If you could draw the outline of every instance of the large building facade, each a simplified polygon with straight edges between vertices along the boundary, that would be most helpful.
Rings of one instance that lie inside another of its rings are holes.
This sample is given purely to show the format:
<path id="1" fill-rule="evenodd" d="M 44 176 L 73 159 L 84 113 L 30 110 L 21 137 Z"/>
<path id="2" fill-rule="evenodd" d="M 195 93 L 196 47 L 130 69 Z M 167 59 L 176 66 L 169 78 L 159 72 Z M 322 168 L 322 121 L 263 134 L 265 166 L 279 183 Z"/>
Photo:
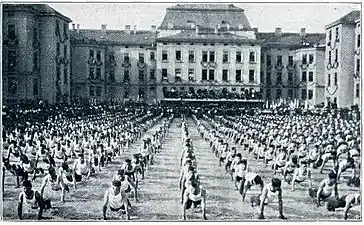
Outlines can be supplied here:
<path id="1" fill-rule="evenodd" d="M 340 19 L 326 26 L 326 33 L 306 33 L 305 27 L 296 33 L 287 33 L 278 28 L 273 32 L 264 33 L 251 26 L 243 10 L 233 5 L 217 4 L 178 4 L 168 9 L 159 27 L 153 26 L 148 30 L 138 30 L 136 26 L 126 25 L 124 30 L 109 30 L 106 25 L 101 25 L 101 29 L 81 29 L 79 25 L 73 24 L 71 30 L 67 29 L 71 20 L 46 5 L 17 5 L 5 5 L 3 9 L 3 99 L 10 103 L 19 101 L 41 99 L 51 103 L 81 101 L 138 101 L 154 104 L 166 99 L 234 99 L 245 100 L 258 99 L 273 102 L 285 100 L 298 100 L 301 105 L 335 104 L 339 107 L 348 107 L 360 103 L 360 71 L 361 62 L 360 11 L 354 11 Z"/>
<path id="2" fill-rule="evenodd" d="M 68 26 L 70 19 L 62 15 L 50 7 L 44 4 L 34 5 L 28 5 L 16 4 L 16 5 L 3 5 L 3 60 L 2 64 L 3 86 L 2 92 L 4 101 L 10 103 L 23 102 L 29 100 L 41 99 L 50 103 L 62 102 L 68 102 L 70 95 L 70 38 Z"/>
<path id="3" fill-rule="evenodd" d="M 335 105 L 340 108 L 346 107 L 346 108 L 359 103 L 360 99 L 360 84 L 360 71 L 360 36 L 358 37 L 360 33 L 358 25 L 360 26 L 360 11 L 352 11 L 352 12 L 326 26 L 326 41 L 325 64 L 325 76 L 326 74 L 325 91 L 326 105 Z"/>

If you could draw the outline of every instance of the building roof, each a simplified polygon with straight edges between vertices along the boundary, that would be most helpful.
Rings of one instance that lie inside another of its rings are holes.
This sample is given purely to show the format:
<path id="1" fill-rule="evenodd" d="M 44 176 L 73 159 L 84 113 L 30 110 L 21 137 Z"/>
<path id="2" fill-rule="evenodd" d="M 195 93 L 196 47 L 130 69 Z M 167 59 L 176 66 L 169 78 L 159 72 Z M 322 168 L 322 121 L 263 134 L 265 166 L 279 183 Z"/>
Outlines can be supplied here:
<path id="1" fill-rule="evenodd" d="M 142 31 L 142 30 L 134 32 L 135 31 L 128 32 L 124 30 L 108 30 L 104 31 L 99 29 L 81 29 L 77 30 L 71 30 L 71 42 L 85 43 L 94 42 L 102 43 L 109 44 L 107 43 L 126 45 L 147 45 L 151 46 L 154 45 L 156 37 L 156 33 L 151 31 Z"/>
<path id="2" fill-rule="evenodd" d="M 180 30 L 191 29 L 191 22 L 198 26 L 202 29 L 213 30 L 219 24 L 229 24 L 231 30 L 237 30 L 242 26 L 242 30 L 252 30 L 251 26 L 245 14 L 244 15 L 244 10 L 232 5 L 218 4 L 179 4 L 169 8 L 167 8 L 166 14 L 159 28 L 163 30 L 168 29 Z M 173 24 L 173 28 L 168 25 Z"/>
<path id="3" fill-rule="evenodd" d="M 68 22 L 72 22 L 73 21 L 69 18 L 60 13 L 48 5 L 46 4 L 4 4 L 4 11 L 19 10 L 32 10 L 39 13 L 42 16 L 56 16 Z"/>
<path id="4" fill-rule="evenodd" d="M 306 33 L 304 37 L 303 36 L 302 38 L 300 33 L 282 33 L 277 35 L 274 31 L 269 33 L 257 33 L 256 35 L 257 39 L 262 41 L 263 43 L 263 47 L 266 46 L 274 46 L 281 47 L 296 48 L 320 45 L 325 45 L 325 33 Z M 303 44 L 305 43 L 306 45 Z"/>
<path id="5" fill-rule="evenodd" d="M 163 37 L 157 38 L 157 42 L 181 42 L 202 43 L 231 43 L 242 44 L 247 43 L 251 44 L 258 43 L 256 44 L 261 43 L 261 42 L 254 39 L 251 39 L 247 37 L 239 36 L 234 34 L 228 33 L 221 33 L 217 34 L 213 33 L 209 33 L 199 32 L 198 35 L 195 31 L 189 30 L 185 31 L 183 31 L 177 34 L 165 37 Z"/>
<path id="6" fill-rule="evenodd" d="M 339 19 L 325 26 L 327 27 L 324 28 L 328 29 L 334 26 L 341 24 L 354 25 L 359 18 L 360 20 L 361 15 L 361 11 L 359 10 L 354 10 L 356 11 L 352 11 Z"/>

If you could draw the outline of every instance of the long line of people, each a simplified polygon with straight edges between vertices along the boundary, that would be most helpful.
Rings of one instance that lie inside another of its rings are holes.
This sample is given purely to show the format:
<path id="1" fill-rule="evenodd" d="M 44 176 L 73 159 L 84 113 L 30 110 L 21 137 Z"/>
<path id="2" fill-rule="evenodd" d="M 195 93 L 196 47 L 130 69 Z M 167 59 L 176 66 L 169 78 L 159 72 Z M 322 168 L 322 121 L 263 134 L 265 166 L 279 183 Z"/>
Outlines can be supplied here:
<path id="1" fill-rule="evenodd" d="M 344 172 L 351 169 L 353 174 L 348 180 L 348 185 L 360 186 L 360 182 L 357 170 L 361 164 L 357 162 L 360 155 L 360 138 L 358 126 L 353 120 L 347 120 L 340 118 L 333 119 L 332 116 L 327 117 L 312 115 L 305 117 L 297 115 L 288 117 L 277 115 L 258 115 L 253 116 L 245 114 L 239 117 L 223 116 L 217 119 L 204 115 L 203 119 L 213 127 L 214 131 L 210 131 L 199 122 L 199 129 L 206 140 L 210 140 L 210 144 L 214 153 L 219 159 L 219 164 L 226 160 L 226 168 L 230 167 L 237 174 L 236 168 L 231 167 L 235 158 L 241 161 L 241 154 L 236 152 L 236 148 L 228 148 L 228 141 L 242 148 L 243 152 L 248 152 L 257 160 L 262 160 L 266 166 L 271 160 L 274 176 L 279 168 L 282 172 L 283 178 L 291 187 L 294 192 L 296 183 L 309 182 L 308 191 L 309 195 L 314 198 L 319 206 L 321 200 L 327 201 L 327 209 L 334 212 L 335 208 L 345 207 L 344 217 L 346 220 L 348 211 L 353 205 L 358 204 L 359 193 L 344 194 L 341 198 L 338 197 L 337 186 L 340 176 Z M 327 178 L 321 182 L 318 188 L 312 188 L 311 170 L 321 166 L 321 172 L 328 160 L 333 160 L 333 167 Z M 259 184 L 259 178 L 248 170 L 246 163 L 244 159 L 241 175 L 247 174 L 258 181 L 253 183 Z M 246 191 L 239 188 L 244 200 Z M 333 124 L 326 125 L 330 120 L 334 120 Z"/>
<path id="2" fill-rule="evenodd" d="M 201 205 L 203 219 L 206 220 L 207 219 L 206 214 L 206 191 L 200 183 L 200 177 L 197 170 L 197 162 L 195 154 L 195 150 L 193 146 L 193 142 L 191 138 L 188 130 L 188 126 L 185 120 L 182 116 L 181 128 L 182 138 L 181 136 L 183 148 L 181 154 L 180 162 L 179 162 L 181 169 L 179 181 L 179 187 L 181 191 L 181 203 L 183 206 L 183 220 L 186 220 L 186 210 L 190 209 L 193 205 L 195 209 L 199 205 Z"/>

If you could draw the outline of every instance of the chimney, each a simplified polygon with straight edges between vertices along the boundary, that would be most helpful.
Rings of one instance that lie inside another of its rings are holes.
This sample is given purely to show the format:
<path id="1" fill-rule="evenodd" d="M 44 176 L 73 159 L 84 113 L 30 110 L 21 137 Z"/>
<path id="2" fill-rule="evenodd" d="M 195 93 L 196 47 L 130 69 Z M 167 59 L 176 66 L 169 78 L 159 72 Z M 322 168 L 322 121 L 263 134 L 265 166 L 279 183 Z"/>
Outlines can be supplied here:
<path id="1" fill-rule="evenodd" d="M 134 25 L 134 34 L 136 34 L 136 29 L 137 31 L 136 26 L 136 25 Z"/>
<path id="2" fill-rule="evenodd" d="M 195 29 L 196 34 L 199 34 L 199 25 L 197 25 L 196 24 Z"/>
<path id="3" fill-rule="evenodd" d="M 218 32 L 218 28 L 219 27 L 215 26 L 215 34 L 216 34 L 220 33 Z"/>
<path id="4" fill-rule="evenodd" d="M 151 28 L 152 31 L 156 31 L 156 25 L 152 25 Z"/>
<path id="5" fill-rule="evenodd" d="M 306 35 L 306 28 L 301 28 L 300 35 L 301 37 L 305 37 Z"/>
<path id="6" fill-rule="evenodd" d="M 76 28 L 76 27 L 75 23 L 72 23 L 72 29 L 75 30 Z"/>
<path id="7" fill-rule="evenodd" d="M 276 27 L 275 29 L 275 33 L 278 37 L 279 36 L 282 34 L 282 28 L 278 27 Z"/>
<path id="8" fill-rule="evenodd" d="M 101 30 L 106 33 L 107 28 L 107 24 L 102 24 L 101 26 Z"/>
<path id="9" fill-rule="evenodd" d="M 125 25 L 125 30 L 129 35 L 131 30 L 131 25 Z"/>
<path id="10" fill-rule="evenodd" d="M 258 33 L 258 28 L 253 28 L 254 33 Z"/>
<path id="11" fill-rule="evenodd" d="M 80 26 L 80 24 L 77 24 L 77 32 L 79 32 Z"/>

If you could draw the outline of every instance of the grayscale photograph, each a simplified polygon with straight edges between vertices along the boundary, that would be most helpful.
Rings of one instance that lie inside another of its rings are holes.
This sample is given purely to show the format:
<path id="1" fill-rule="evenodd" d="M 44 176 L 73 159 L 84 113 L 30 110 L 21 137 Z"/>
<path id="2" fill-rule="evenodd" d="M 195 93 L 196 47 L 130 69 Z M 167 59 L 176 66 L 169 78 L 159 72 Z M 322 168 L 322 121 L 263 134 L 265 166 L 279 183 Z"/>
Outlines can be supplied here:
<path id="1" fill-rule="evenodd" d="M 361 109 L 362 105 L 361 60 L 361 2 L 334 3 L 225 3 L 221 2 L 201 3 L 137 3 L 71 3 L 7 3 L 1 2 L 2 34 L 1 144 L 2 156 L 2 221 L 9 221 L 208 221 L 303 222 L 326 221 L 362 221 L 361 194 Z"/>

